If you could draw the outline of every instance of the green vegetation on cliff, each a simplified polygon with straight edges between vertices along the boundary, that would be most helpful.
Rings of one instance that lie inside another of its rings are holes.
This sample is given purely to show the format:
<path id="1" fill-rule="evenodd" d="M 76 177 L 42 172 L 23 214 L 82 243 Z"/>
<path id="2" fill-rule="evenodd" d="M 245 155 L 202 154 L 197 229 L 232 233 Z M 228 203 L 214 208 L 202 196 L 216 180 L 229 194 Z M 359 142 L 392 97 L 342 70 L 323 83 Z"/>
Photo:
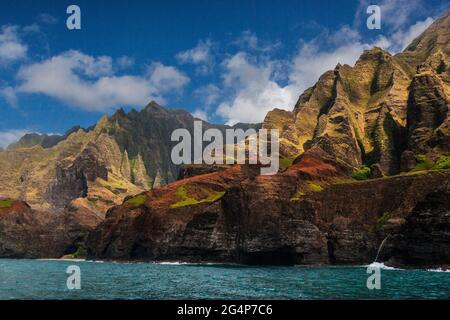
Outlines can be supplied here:
<path id="1" fill-rule="evenodd" d="M 433 169 L 442 170 L 446 169 L 450 169 L 450 156 L 441 156 L 438 161 L 437 161 L 433 167 Z"/>
<path id="2" fill-rule="evenodd" d="M 435 162 L 434 162 L 423 155 L 417 155 L 416 158 L 417 163 L 415 167 L 410 171 L 412 172 L 416 172 L 430 170 L 441 170 L 450 169 L 450 156 L 442 156 Z"/>
<path id="3" fill-rule="evenodd" d="M 281 170 L 284 170 L 288 168 L 292 165 L 294 161 L 297 157 L 298 156 L 294 156 L 290 157 L 285 157 L 280 159 L 280 163 L 279 165 Z"/>
<path id="4" fill-rule="evenodd" d="M 126 203 L 132 206 L 136 207 L 140 206 L 144 204 L 146 200 L 146 196 L 142 194 L 140 195 L 138 195 L 132 198 L 127 200 Z"/>
<path id="5" fill-rule="evenodd" d="M 61 258 L 65 259 L 84 259 L 87 257 L 87 253 L 86 249 L 82 246 L 79 246 L 75 252 L 71 254 L 66 255 Z"/>
<path id="6" fill-rule="evenodd" d="M 426 170 L 430 170 L 432 169 L 434 165 L 433 161 L 432 161 L 425 156 L 423 155 L 417 155 L 416 158 L 417 163 L 415 167 L 411 170 L 413 172 Z"/>
<path id="7" fill-rule="evenodd" d="M 376 233 L 378 233 L 381 229 L 387 222 L 391 217 L 390 213 L 386 212 L 377 220 L 377 221 L 375 225 L 373 226 L 372 231 Z"/>
<path id="8" fill-rule="evenodd" d="M 10 208 L 12 206 L 13 200 L 9 199 L 2 199 L 4 200 L 0 200 L 0 208 Z"/>
<path id="9" fill-rule="evenodd" d="M 366 166 L 362 166 L 360 169 L 352 173 L 351 176 L 353 179 L 360 180 L 366 180 L 370 178 L 371 174 L 371 170 L 370 168 Z"/>
<path id="10" fill-rule="evenodd" d="M 324 190 L 324 189 L 321 184 L 317 183 L 318 182 L 309 181 L 308 183 L 308 187 L 310 191 L 315 192 L 320 192 Z"/>
<path id="11" fill-rule="evenodd" d="M 220 199 L 225 193 L 226 192 L 216 192 L 209 190 L 204 190 L 205 192 L 209 194 L 206 198 L 199 200 L 196 199 L 188 196 L 185 186 L 180 186 L 179 188 L 178 186 L 176 193 L 177 197 L 181 199 L 181 201 L 175 203 L 170 206 L 172 208 L 176 208 L 204 203 L 211 203 L 216 201 Z"/>
<path id="12" fill-rule="evenodd" d="M 299 189 L 290 199 L 290 201 L 300 201 L 302 197 L 306 195 L 309 192 L 320 192 L 324 190 L 323 184 L 321 181 L 321 183 L 314 181 L 308 181 L 305 190 Z"/>

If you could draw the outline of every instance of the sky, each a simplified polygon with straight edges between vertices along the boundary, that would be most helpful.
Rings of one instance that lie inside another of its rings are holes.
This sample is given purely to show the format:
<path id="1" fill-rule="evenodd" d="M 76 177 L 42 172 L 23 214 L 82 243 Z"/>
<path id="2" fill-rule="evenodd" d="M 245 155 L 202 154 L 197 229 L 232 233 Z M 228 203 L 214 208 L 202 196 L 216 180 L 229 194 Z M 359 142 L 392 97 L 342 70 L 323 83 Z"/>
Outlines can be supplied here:
<path id="1" fill-rule="evenodd" d="M 447 0 L 362 0 L 358 1 L 292 0 L 179 0 L 150 1 L 54 0 L 1 0 L 0 5 L 0 147 L 5 147 L 27 133 L 63 133 L 75 125 L 86 127 L 96 123 L 104 113 L 110 115 L 119 108 L 139 110 L 153 100 L 166 107 L 186 109 L 195 116 L 214 123 L 261 122 L 268 111 L 274 108 L 292 110 L 300 94 L 315 83 L 322 73 L 335 67 L 337 63 L 353 65 L 364 50 L 377 46 L 394 54 L 400 52 L 450 6 Z M 77 4 L 81 11 L 81 30 L 69 30 L 66 25 L 68 5 Z M 369 16 L 366 11 L 369 5 L 378 5 L 381 10 L 381 29 L 367 29 L 366 21 Z"/>

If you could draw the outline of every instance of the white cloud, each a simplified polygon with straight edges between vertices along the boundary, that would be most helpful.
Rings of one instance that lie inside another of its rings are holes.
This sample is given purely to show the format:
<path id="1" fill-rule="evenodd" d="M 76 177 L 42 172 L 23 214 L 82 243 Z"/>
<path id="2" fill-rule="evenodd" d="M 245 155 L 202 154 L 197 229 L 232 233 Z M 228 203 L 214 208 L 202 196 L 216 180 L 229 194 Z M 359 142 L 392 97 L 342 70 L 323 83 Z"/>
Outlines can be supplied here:
<path id="1" fill-rule="evenodd" d="M 273 74 L 274 64 L 270 62 L 264 62 L 260 64 L 254 62 L 250 62 L 248 56 L 241 51 L 223 63 L 226 70 L 224 77 L 224 84 L 234 90 L 235 94 L 233 98 L 220 104 L 217 110 L 217 114 L 226 119 L 228 124 L 234 124 L 238 122 L 258 122 L 262 121 L 268 111 L 276 107 L 284 109 L 291 109 L 295 101 L 291 89 L 281 87 L 275 82 L 271 78 Z"/>
<path id="2" fill-rule="evenodd" d="M 189 78 L 173 67 L 165 66 L 160 63 L 153 63 L 146 74 L 142 76 L 127 75 L 119 76 L 114 75 L 111 57 L 104 56 L 98 57 L 89 56 L 78 51 L 69 51 L 40 62 L 21 67 L 16 78 L 21 82 L 16 90 L 19 92 L 44 94 L 55 98 L 65 103 L 85 110 L 96 111 L 105 111 L 120 106 L 126 105 L 141 106 L 153 99 L 163 103 L 164 99 L 163 94 L 176 92 L 189 82 Z"/>
<path id="3" fill-rule="evenodd" d="M 18 141 L 19 139 L 25 135 L 25 134 L 30 133 L 30 131 L 22 129 L 16 129 L 18 130 L 0 131 L 0 148 L 5 148 L 11 144 Z"/>
<path id="4" fill-rule="evenodd" d="M 197 65 L 197 72 L 204 75 L 210 72 L 213 64 L 212 49 L 213 44 L 210 39 L 204 41 L 200 40 L 197 45 L 197 46 L 191 49 L 178 53 L 176 56 L 177 61 L 181 64 L 192 64 Z"/>
<path id="5" fill-rule="evenodd" d="M 22 59 L 26 57 L 28 48 L 21 40 L 18 35 L 18 26 L 2 26 L 0 30 L 0 64 L 10 63 Z"/>
<path id="6" fill-rule="evenodd" d="M 196 47 L 179 53 L 176 56 L 180 63 L 191 63 L 195 64 L 207 62 L 210 58 L 211 42 L 210 40 L 202 41 L 200 40 Z"/>
<path id="7" fill-rule="evenodd" d="M 189 82 L 189 78 L 182 73 L 174 67 L 170 66 L 166 66 L 158 62 L 153 62 L 148 71 L 149 83 L 153 89 L 161 93 L 168 92 L 172 90 L 180 89 Z"/>

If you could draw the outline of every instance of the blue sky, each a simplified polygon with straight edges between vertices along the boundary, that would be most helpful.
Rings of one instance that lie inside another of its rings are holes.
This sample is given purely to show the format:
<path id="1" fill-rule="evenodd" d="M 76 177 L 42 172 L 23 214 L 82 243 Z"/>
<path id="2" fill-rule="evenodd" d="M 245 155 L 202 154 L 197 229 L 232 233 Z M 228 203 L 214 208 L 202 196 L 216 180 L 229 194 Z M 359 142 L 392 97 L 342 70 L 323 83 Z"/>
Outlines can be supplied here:
<path id="1" fill-rule="evenodd" d="M 119 107 L 140 109 L 153 99 L 166 106 L 183 108 L 200 117 L 216 123 L 261 122 L 267 112 L 275 107 L 290 110 L 303 90 L 312 85 L 325 70 L 332 69 L 338 62 L 353 64 L 362 51 L 376 45 L 394 53 L 398 52 L 448 8 L 448 0 L 319 1 L 217 0 L 166 1 L 46 1 L 19 0 L 0 2 L 0 147 L 7 145 L 26 132 L 63 133 L 73 125 L 90 126 L 104 114 L 111 114 Z M 368 30 L 366 26 L 366 9 L 371 3 L 381 6 L 381 30 Z M 81 7 L 81 30 L 68 30 L 66 26 L 66 9 L 71 3 Z"/>

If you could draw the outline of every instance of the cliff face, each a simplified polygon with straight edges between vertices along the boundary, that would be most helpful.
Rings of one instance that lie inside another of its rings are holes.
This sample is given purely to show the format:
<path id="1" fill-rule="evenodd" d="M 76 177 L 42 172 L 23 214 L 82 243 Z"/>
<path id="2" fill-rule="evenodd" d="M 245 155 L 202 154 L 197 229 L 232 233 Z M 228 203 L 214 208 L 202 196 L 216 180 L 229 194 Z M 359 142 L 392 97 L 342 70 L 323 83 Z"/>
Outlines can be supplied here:
<path id="1" fill-rule="evenodd" d="M 431 245 L 436 251 L 447 252 L 449 247 L 444 229 L 428 235 L 427 241 L 422 242 L 421 233 L 414 228 L 421 228 L 422 221 L 414 220 L 414 214 L 436 194 L 448 200 L 449 172 L 434 172 L 355 182 L 341 176 L 330 166 L 310 158 L 295 165 L 275 178 L 257 176 L 257 171 L 247 167 L 238 166 L 216 173 L 186 179 L 157 190 L 143 194 L 141 204 L 126 203 L 112 210 L 106 219 L 89 236 L 87 243 L 89 256 L 97 259 L 211 261 L 222 261 L 255 264 L 342 264 L 366 263 L 373 261 L 382 240 L 389 234 L 405 241 L 415 240 L 413 252 L 426 254 Z M 402 259 L 406 252 L 399 241 L 393 248 L 398 250 L 387 255 L 391 250 L 385 251 L 383 257 Z M 449 262 L 447 255 L 442 257 L 428 253 L 424 259 L 429 265 Z M 435 226 L 447 218 L 444 209 L 435 219 Z M 440 247 L 432 245 L 439 242 Z"/>
<path id="2" fill-rule="evenodd" d="M 384 253 L 384 259 L 389 259 L 390 264 L 402 266 L 415 266 L 422 267 L 445 266 L 450 269 L 450 252 L 449 248 L 450 238 L 450 194 L 447 188 L 447 191 L 431 193 L 415 206 L 411 214 L 407 217 L 405 222 L 397 234 L 393 236 Z"/>
<path id="3" fill-rule="evenodd" d="M 33 210 L 25 203 L 21 201 L 15 201 L 8 199 L 4 199 L 0 201 L 0 256 L 4 258 L 59 258 L 67 254 L 71 254 L 84 249 L 85 236 L 103 219 L 91 211 L 70 207 L 62 214 Z"/>

